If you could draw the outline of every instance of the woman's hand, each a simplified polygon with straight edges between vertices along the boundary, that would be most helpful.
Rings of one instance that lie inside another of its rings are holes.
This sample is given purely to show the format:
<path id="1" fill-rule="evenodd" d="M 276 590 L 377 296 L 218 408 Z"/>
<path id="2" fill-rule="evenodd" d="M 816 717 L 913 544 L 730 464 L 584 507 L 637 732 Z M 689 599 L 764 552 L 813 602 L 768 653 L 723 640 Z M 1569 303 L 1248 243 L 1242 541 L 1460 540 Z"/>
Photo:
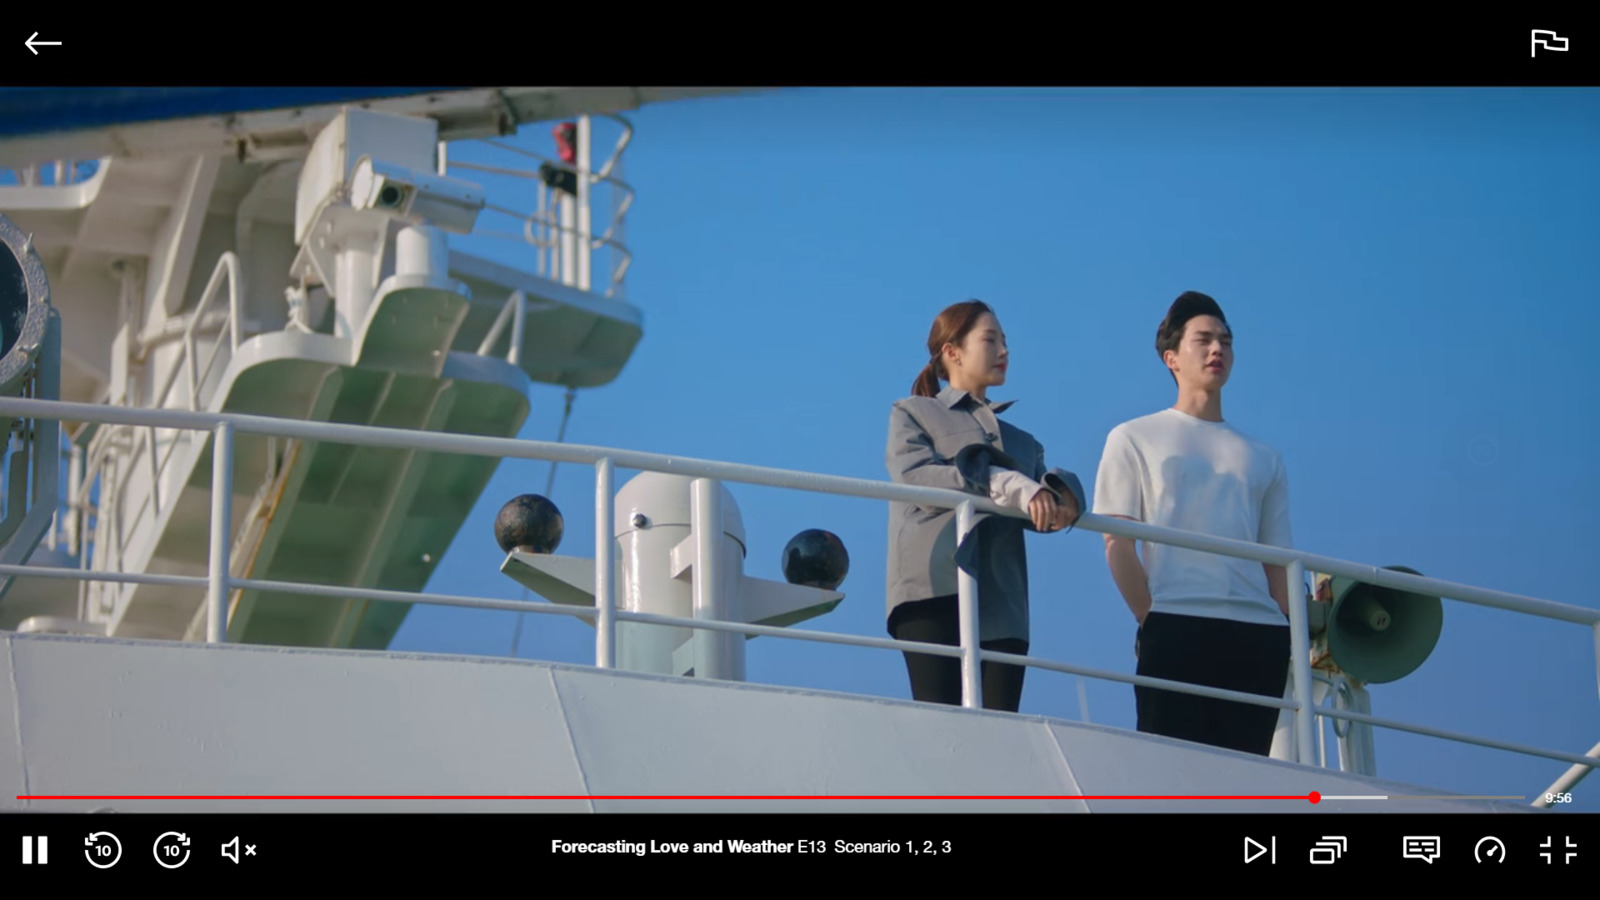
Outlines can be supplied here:
<path id="1" fill-rule="evenodd" d="M 1058 504 L 1053 493 L 1047 489 L 1041 489 L 1035 495 L 1029 505 L 1029 511 L 1036 529 L 1042 532 L 1055 531 L 1069 527 L 1076 522 L 1080 515 L 1075 498 L 1069 494 L 1062 497 L 1062 501 Z"/>
<path id="2" fill-rule="evenodd" d="M 1056 502 L 1053 493 L 1047 489 L 1040 489 L 1031 500 L 1028 511 L 1037 530 L 1043 532 L 1055 530 L 1062 518 L 1063 511 Z"/>
<path id="3" fill-rule="evenodd" d="M 1056 530 L 1070 527 L 1077 521 L 1081 514 L 1075 496 L 1069 493 L 1063 493 L 1062 502 L 1056 505 L 1056 516 L 1053 524 Z"/>

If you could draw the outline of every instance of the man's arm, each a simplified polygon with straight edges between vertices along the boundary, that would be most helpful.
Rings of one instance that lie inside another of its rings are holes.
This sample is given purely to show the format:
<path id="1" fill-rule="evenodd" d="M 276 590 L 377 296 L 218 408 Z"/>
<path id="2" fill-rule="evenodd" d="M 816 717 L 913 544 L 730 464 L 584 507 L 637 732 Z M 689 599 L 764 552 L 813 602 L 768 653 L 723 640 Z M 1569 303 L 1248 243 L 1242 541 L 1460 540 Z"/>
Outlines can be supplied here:
<path id="1" fill-rule="evenodd" d="M 1285 464 L 1278 458 L 1274 477 L 1263 497 L 1258 543 L 1287 548 L 1292 546 L 1292 532 L 1290 524 L 1288 481 Z M 1268 564 L 1263 564 L 1270 594 L 1286 617 L 1289 617 L 1287 571 L 1285 567 Z"/>
<path id="2" fill-rule="evenodd" d="M 1114 582 L 1137 622 L 1141 625 L 1152 607 L 1153 600 L 1149 592 L 1147 574 L 1137 553 L 1135 539 L 1105 533 L 1106 557 Z M 1137 521 L 1127 516 L 1112 516 L 1116 518 Z"/>
<path id="3" fill-rule="evenodd" d="M 1094 512 L 1101 515 L 1133 521 L 1142 521 L 1146 515 L 1142 473 L 1144 468 L 1140 454 L 1120 427 L 1108 435 L 1097 475 L 1094 496 Z M 1108 566 L 1120 593 L 1138 623 L 1142 624 L 1154 604 L 1148 585 L 1148 575 L 1137 553 L 1135 539 L 1105 534 L 1104 538 Z"/>
<path id="4" fill-rule="evenodd" d="M 1289 617 L 1288 600 L 1287 571 L 1284 567 L 1269 564 L 1263 564 L 1269 588 L 1270 594 L 1286 617 Z"/>

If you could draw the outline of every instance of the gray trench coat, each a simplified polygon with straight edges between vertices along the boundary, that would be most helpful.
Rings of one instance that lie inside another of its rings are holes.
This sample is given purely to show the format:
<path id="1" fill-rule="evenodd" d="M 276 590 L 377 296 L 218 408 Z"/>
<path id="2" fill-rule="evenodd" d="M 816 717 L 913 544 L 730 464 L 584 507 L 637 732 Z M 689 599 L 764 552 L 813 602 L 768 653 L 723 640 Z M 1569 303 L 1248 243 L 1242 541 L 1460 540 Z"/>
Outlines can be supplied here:
<path id="1" fill-rule="evenodd" d="M 978 513 L 968 541 L 956 548 L 956 510 L 901 503 L 890 503 L 887 610 L 890 615 L 900 604 L 957 594 L 957 564 L 978 578 L 980 640 L 1029 639 L 1029 595 L 1023 531 L 1034 530 L 1031 521 Z M 1031 434 L 996 418 L 1012 404 L 986 405 L 964 391 L 947 387 L 935 397 L 910 397 L 897 401 L 891 409 L 886 460 L 891 479 L 898 483 L 958 490 L 989 498 L 988 467 L 993 466 L 1017 470 L 1060 496 L 1070 491 L 1081 513 L 1089 509 L 1080 479 L 1069 471 L 1045 468 L 1043 448 Z"/>

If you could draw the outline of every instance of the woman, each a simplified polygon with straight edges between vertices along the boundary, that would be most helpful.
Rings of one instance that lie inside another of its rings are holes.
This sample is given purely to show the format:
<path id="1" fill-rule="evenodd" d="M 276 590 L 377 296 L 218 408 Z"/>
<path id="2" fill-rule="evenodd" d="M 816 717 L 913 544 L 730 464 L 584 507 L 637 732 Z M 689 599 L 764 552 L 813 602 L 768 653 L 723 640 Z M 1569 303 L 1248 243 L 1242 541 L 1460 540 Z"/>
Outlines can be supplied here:
<path id="1" fill-rule="evenodd" d="M 986 389 L 1004 384 L 1009 358 L 1004 334 L 991 308 L 975 300 L 949 306 L 936 318 L 927 341 L 931 359 L 913 384 L 913 396 L 897 401 L 891 410 L 887 462 L 891 478 L 898 483 L 961 490 L 1028 513 L 1029 521 L 977 513 L 969 540 L 959 549 L 963 569 L 976 566 L 980 643 L 984 649 L 1026 655 L 1029 644 L 1029 605 L 1023 528 L 1051 533 L 1072 526 L 1086 505 L 1080 480 L 1070 472 L 1044 469 L 1043 449 L 1032 435 L 996 417 L 1012 403 L 990 404 Z M 952 645 L 959 644 L 956 510 L 893 502 L 891 512 L 888 595 L 888 631 L 894 639 Z M 959 658 L 905 653 L 914 700 L 960 705 L 962 689 Z M 985 661 L 982 669 L 983 707 L 1016 712 L 1019 707 L 1025 668 Z"/>

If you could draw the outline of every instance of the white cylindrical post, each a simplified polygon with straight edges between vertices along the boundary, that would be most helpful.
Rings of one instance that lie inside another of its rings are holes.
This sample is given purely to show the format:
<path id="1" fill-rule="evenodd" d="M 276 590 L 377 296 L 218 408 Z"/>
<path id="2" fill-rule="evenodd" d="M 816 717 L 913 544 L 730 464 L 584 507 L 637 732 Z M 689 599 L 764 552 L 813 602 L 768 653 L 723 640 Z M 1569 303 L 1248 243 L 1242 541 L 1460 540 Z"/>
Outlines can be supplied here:
<path id="1" fill-rule="evenodd" d="M 981 676 L 977 578 L 958 566 L 959 630 L 962 650 L 961 661 L 963 688 L 963 707 L 975 709 L 982 708 L 982 680 Z M 956 543 L 959 548 L 968 540 L 973 525 L 974 507 L 969 500 L 958 507 Z M 976 541 L 978 537 L 974 536 L 970 540 Z"/>
<path id="2" fill-rule="evenodd" d="M 1304 588 L 1304 563 L 1294 559 L 1287 567 L 1287 585 L 1291 640 L 1292 678 L 1295 702 L 1299 705 L 1295 711 L 1295 737 L 1297 761 L 1303 765 L 1314 765 L 1315 753 L 1313 721 L 1312 678 L 1310 666 L 1309 627 Z"/>
<path id="3" fill-rule="evenodd" d="M 536 182 L 536 214 L 524 221 L 524 238 L 536 248 L 536 274 L 541 277 L 551 277 L 549 258 L 550 254 L 548 218 L 551 213 L 549 206 L 551 194 L 543 180 Z"/>
<path id="4" fill-rule="evenodd" d="M 85 461 L 82 447 L 73 442 L 70 446 L 69 461 L 68 510 L 67 531 L 68 545 L 72 557 L 78 557 L 83 551 L 81 539 L 83 516 L 77 499 L 82 489 Z"/>
<path id="5" fill-rule="evenodd" d="M 1272 744 L 1268 754 L 1270 758 L 1290 762 L 1295 761 L 1298 757 L 1296 752 L 1294 732 L 1296 720 L 1294 709 L 1280 709 Z M 1294 701 L 1294 674 L 1292 669 L 1286 681 L 1282 699 Z"/>
<path id="6" fill-rule="evenodd" d="M 577 121 L 576 156 L 578 174 L 576 179 L 577 199 L 577 254 L 576 286 L 583 291 L 591 290 L 592 240 L 591 180 L 590 175 L 592 169 L 591 146 L 591 118 L 583 115 Z"/>
<path id="7" fill-rule="evenodd" d="M 722 558 L 725 529 L 720 485 L 715 479 L 697 478 L 692 484 L 691 527 L 695 540 L 695 560 L 692 572 L 694 619 L 717 621 L 730 621 L 728 597 L 735 585 L 723 584 Z M 695 677 L 727 680 L 733 678 L 733 660 L 728 638 L 743 639 L 738 635 L 727 632 L 696 629 L 695 636 Z"/>
<path id="8" fill-rule="evenodd" d="M 210 529 L 210 580 L 208 600 L 208 643 L 221 643 L 226 641 L 227 603 L 230 582 L 229 565 L 234 456 L 234 436 L 232 423 L 227 422 L 218 423 L 214 434 L 212 468 L 213 479 L 212 518 Z"/>
<path id="9" fill-rule="evenodd" d="M 432 226 L 418 225 L 401 230 L 396 237 L 396 275 L 419 275 L 431 278 L 444 278 L 448 272 L 449 248 L 447 237 L 442 230 Z"/>
<path id="10" fill-rule="evenodd" d="M 511 336 L 509 342 L 509 351 L 506 359 L 512 366 L 519 366 L 524 338 L 527 301 L 523 292 L 519 290 L 512 293 L 508 301 L 512 306 Z"/>
<path id="11" fill-rule="evenodd" d="M 366 250 L 349 248 L 338 251 L 336 265 L 335 338 L 353 339 L 365 323 L 365 318 L 372 302 L 375 289 L 374 278 L 375 256 Z"/>
<path id="12" fill-rule="evenodd" d="M 1372 725 L 1345 720 L 1336 722 L 1335 728 L 1339 743 L 1342 771 L 1374 778 L 1378 775 L 1375 758 L 1375 751 Z M 1372 713 L 1369 693 L 1360 685 L 1349 681 L 1347 677 L 1343 682 L 1343 690 L 1348 699 L 1348 710 L 1367 715 Z"/>
<path id="13" fill-rule="evenodd" d="M 560 191 L 556 191 L 560 213 L 559 243 L 561 250 L 559 266 L 559 282 L 569 286 L 576 286 L 577 262 L 577 252 L 575 203 L 572 197 Z"/>
<path id="14" fill-rule="evenodd" d="M 1322 768 L 1327 768 L 1326 751 L 1326 717 L 1319 715 L 1316 719 L 1317 765 Z M 1344 759 L 1341 754 L 1341 765 Z"/>
<path id="15" fill-rule="evenodd" d="M 597 641 L 596 664 L 598 668 L 614 668 L 616 644 L 614 606 L 614 549 L 616 541 L 614 533 L 613 484 L 614 470 L 611 458 L 603 458 L 596 463 L 597 476 L 595 506 L 596 517 L 595 592 Z"/>

